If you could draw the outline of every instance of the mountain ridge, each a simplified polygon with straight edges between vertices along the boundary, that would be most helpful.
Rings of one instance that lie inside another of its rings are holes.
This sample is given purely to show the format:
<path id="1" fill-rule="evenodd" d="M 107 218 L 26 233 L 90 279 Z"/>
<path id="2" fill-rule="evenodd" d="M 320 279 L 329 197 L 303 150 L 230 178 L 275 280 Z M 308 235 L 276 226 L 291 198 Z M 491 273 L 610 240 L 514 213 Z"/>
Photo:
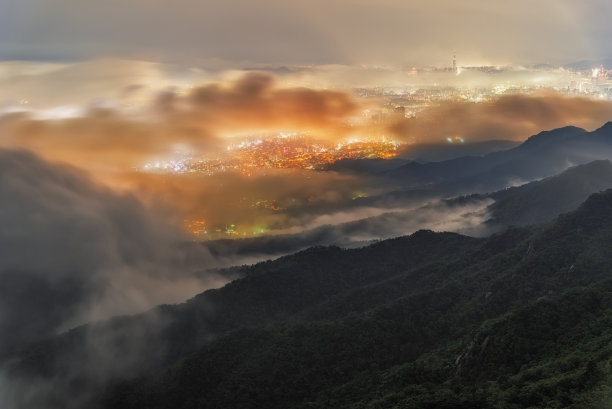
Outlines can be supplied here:
<path id="1" fill-rule="evenodd" d="M 599 371 L 572 395 L 570 386 L 554 383 L 556 393 L 522 394 L 529 375 L 533 385 L 545 385 L 560 373 L 558 367 L 573 354 L 586 356 L 595 352 L 589 344 L 560 343 L 552 357 L 549 341 L 564 331 L 576 337 L 586 324 L 603 329 L 599 315 L 612 313 L 612 294 L 608 273 L 612 260 L 605 255 L 612 244 L 612 189 L 590 196 L 576 211 L 559 216 L 554 222 L 528 228 L 514 228 L 482 240 L 454 234 L 420 231 L 410 236 L 383 241 L 361 249 L 345 250 L 334 247 L 319 247 L 244 269 L 243 277 L 218 290 L 210 290 L 181 305 L 160 307 L 156 312 L 83 327 L 45 344 L 27 348 L 13 360 L 12 374 L 32 374 L 54 376 L 56 400 L 67 390 L 73 398 L 86 391 L 98 391 L 94 400 L 103 407 L 187 408 L 193 401 L 204 407 L 258 407 L 281 408 L 330 407 L 350 408 L 365 403 L 375 408 L 380 399 L 391 399 L 407 407 L 438 407 L 455 402 L 455 407 L 498 407 L 491 402 L 505 402 L 507 407 L 559 405 L 592 396 L 594 388 L 603 386 L 609 355 L 601 362 L 587 358 L 571 371 L 574 388 L 589 368 Z M 111 386 L 91 379 L 90 364 L 78 371 L 78 362 L 93 362 L 79 332 L 102 339 L 112 356 L 145 357 L 160 362 L 135 372 L 116 369 Z M 529 310 L 534 312 L 534 322 L 546 322 L 546 313 L 563 324 L 540 335 L 542 343 L 513 345 L 513 339 L 534 337 L 536 327 L 528 325 Z M 135 335 L 120 326 L 139 329 L 141 342 L 153 349 L 141 351 L 142 344 L 122 349 L 121 344 Z M 552 365 L 533 381 L 529 373 L 540 365 L 540 358 Z M 503 358 L 503 348 L 509 342 L 521 353 L 510 360 Z M 612 331 L 602 329 L 597 339 L 612 341 Z M 159 325 L 157 314 L 163 314 L 166 327 L 158 330 L 150 322 Z M 159 359 L 152 344 L 166 348 Z M 473 381 L 484 392 L 480 395 L 473 391 Z M 79 390 L 69 386 L 77 382 Z M 508 381 L 496 380 L 503 375 Z"/>

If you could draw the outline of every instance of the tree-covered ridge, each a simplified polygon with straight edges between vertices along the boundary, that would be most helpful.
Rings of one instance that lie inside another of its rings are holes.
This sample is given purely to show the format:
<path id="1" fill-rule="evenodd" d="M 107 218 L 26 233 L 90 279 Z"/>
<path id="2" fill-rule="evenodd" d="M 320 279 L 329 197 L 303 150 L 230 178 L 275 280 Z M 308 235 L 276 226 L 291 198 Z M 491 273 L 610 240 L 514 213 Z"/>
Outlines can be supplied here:
<path id="1" fill-rule="evenodd" d="M 351 250 L 323 246 L 239 270 L 243 277 L 217 290 L 209 290 L 183 304 L 162 306 L 147 313 L 84 326 L 11 355 L 10 376 L 52 381 L 53 389 L 23 407 L 91 407 L 96 404 L 108 408 L 277 408 L 568 407 L 604 407 L 609 394 L 612 299 L 612 256 L 612 190 L 591 196 L 577 211 L 563 215 L 549 224 L 528 228 L 513 228 L 485 239 L 425 231 Z"/>
<path id="2" fill-rule="evenodd" d="M 235 281 L 218 290 L 209 290 L 182 304 L 161 306 L 144 314 L 120 317 L 79 327 L 51 339 L 31 345 L 13 353 L 5 353 L 4 362 L 9 362 L 8 373 L 12 379 L 26 379 L 35 385 L 39 382 L 53 381 L 53 388 L 40 397 L 36 395 L 32 404 L 25 402 L 22 407 L 42 408 L 48 400 L 61 402 L 60 407 L 79 407 L 83 405 L 67 406 L 66 400 L 79 402 L 103 386 L 110 379 L 124 379 L 160 368 L 186 356 L 221 334 L 242 327 L 262 326 L 301 319 L 300 314 L 353 287 L 366 286 L 412 269 L 416 269 L 431 263 L 430 258 L 442 259 L 468 251 L 481 240 L 450 233 L 439 234 L 423 231 L 411 236 L 384 241 L 364 249 L 344 250 L 334 247 L 319 247 L 279 259 L 239 269 L 244 278 Z M 34 386 L 36 392 L 41 389 Z"/>
<path id="3" fill-rule="evenodd" d="M 227 333 L 166 370 L 117 385 L 104 396 L 106 408 L 202 408 L 225 407 L 248 408 L 442 408 L 605 407 L 612 399 L 612 286 L 610 249 L 612 245 L 612 190 L 593 196 L 575 212 L 561 216 L 557 221 L 534 230 L 512 230 L 483 241 L 473 240 L 469 249 L 392 276 L 383 276 L 378 281 L 358 284 L 304 310 L 295 317 L 280 324 L 244 327 Z M 421 232 L 412 237 L 426 238 L 435 233 Z"/>
<path id="4" fill-rule="evenodd" d="M 487 195 L 497 201 L 489 207 L 491 214 L 490 223 L 505 226 L 513 225 L 517 226 L 541 223 L 552 220 L 560 214 L 574 210 L 592 194 L 612 187 L 612 163 L 608 160 L 600 160 L 573 167 L 558 175 L 518 187 L 507 189 Z"/>

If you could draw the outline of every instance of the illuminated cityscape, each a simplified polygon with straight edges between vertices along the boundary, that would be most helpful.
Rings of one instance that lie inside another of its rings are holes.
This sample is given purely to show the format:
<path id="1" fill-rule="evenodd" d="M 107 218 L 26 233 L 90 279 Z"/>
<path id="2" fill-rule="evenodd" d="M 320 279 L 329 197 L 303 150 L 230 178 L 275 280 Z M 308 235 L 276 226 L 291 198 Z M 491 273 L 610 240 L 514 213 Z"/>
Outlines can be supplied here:
<path id="1" fill-rule="evenodd" d="M 143 1 L 0 0 L 0 349 L 0 409 L 222 409 L 433 408 L 484 409 L 612 409 L 612 0 L 408 1 L 149 0 Z"/>
<path id="2" fill-rule="evenodd" d="M 431 67 L 411 68 L 405 72 L 405 85 L 350 88 L 350 92 L 363 106 L 356 115 L 347 119 L 344 130 L 356 136 L 341 138 L 321 138 L 311 131 L 245 134 L 248 136 L 227 138 L 225 149 L 208 152 L 176 152 L 171 156 L 148 161 L 136 169 L 140 172 L 157 174 L 213 176 L 225 173 L 236 173 L 247 177 L 271 174 L 275 170 L 300 170 L 316 172 L 325 170 L 332 164 L 343 159 L 390 159 L 400 155 L 414 143 L 468 144 L 475 141 L 468 134 L 454 133 L 439 135 L 437 139 L 419 139 L 419 135 L 408 134 L 398 135 L 390 131 L 394 125 L 411 123 L 428 117 L 432 109 L 447 104 L 475 106 L 495 103 L 505 96 L 534 96 L 551 93 L 564 97 L 580 97 L 599 101 L 612 100 L 612 72 L 602 64 L 572 67 L 542 66 L 515 68 L 508 66 L 461 66 L 454 52 L 447 67 Z M 195 240 L 225 238 L 250 237 L 275 233 L 275 228 L 267 226 L 255 218 L 249 222 L 235 218 L 215 218 L 204 212 L 184 218 L 183 228 Z M 245 197 L 227 203 L 238 209 L 248 209 L 259 215 L 283 215 L 295 204 L 280 201 L 273 197 Z M 346 199 L 367 196 L 364 192 L 353 192 Z"/>
<path id="3" fill-rule="evenodd" d="M 380 110 L 370 116 L 375 119 L 381 121 L 387 120 L 401 113 L 407 118 L 413 118 L 426 109 L 446 101 L 473 103 L 493 102 L 503 95 L 530 95 L 544 91 L 555 92 L 573 96 L 580 96 L 597 99 L 612 100 L 612 69 L 602 64 L 596 64 L 589 62 L 570 64 L 563 66 L 540 64 L 525 67 L 476 65 L 462 65 L 458 63 L 456 51 L 453 52 L 449 67 L 413 67 L 404 71 L 405 85 L 354 88 L 353 92 L 357 97 L 367 100 L 382 101 Z"/>
<path id="4" fill-rule="evenodd" d="M 343 159 L 384 159 L 391 158 L 397 155 L 400 143 L 383 138 L 357 138 L 334 144 L 324 140 L 319 140 L 296 133 L 281 133 L 275 136 L 248 139 L 235 144 L 229 145 L 225 151 L 212 158 L 197 158 L 189 156 L 163 162 L 146 163 L 142 169 L 147 172 L 196 173 L 208 175 L 231 171 L 247 175 L 251 175 L 258 170 L 274 168 L 279 169 L 296 169 L 319 170 L 330 164 Z"/>

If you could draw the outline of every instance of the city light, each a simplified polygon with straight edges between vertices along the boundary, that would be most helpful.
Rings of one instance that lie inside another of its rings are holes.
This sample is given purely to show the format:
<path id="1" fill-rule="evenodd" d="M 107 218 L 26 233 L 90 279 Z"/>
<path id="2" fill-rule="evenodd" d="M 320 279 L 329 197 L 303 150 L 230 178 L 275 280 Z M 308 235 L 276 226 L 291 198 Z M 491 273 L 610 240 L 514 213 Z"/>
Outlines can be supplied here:
<path id="1" fill-rule="evenodd" d="M 258 170 L 274 168 L 279 169 L 296 169 L 319 170 L 342 159 L 388 159 L 396 156 L 401 145 L 385 138 L 351 138 L 343 142 L 335 144 L 323 140 L 319 140 L 298 134 L 289 134 L 281 133 L 272 137 L 242 140 L 238 143 L 228 146 L 224 152 L 220 152 L 218 156 L 213 158 L 197 158 L 193 156 L 187 156 L 165 161 L 155 161 L 144 164 L 141 170 L 146 172 L 173 173 L 177 174 L 196 173 L 211 175 L 231 171 L 247 175 L 251 175 Z"/>

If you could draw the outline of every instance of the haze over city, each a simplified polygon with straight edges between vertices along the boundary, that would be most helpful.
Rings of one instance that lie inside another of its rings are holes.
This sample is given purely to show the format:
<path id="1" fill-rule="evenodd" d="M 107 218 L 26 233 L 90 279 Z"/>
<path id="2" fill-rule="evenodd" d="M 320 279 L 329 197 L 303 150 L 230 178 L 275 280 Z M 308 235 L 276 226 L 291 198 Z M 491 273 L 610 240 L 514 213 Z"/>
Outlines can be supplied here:
<path id="1" fill-rule="evenodd" d="M 600 285 L 608 258 L 606 231 L 589 234 L 594 225 L 607 229 L 607 189 L 612 188 L 612 47 L 612 4 L 603 0 L 519 0 L 514 2 L 414 0 L 260 1 L 129 0 L 125 1 L 3 0 L 0 6 L 0 281 L 0 394 L 0 407 L 22 409 L 98 407 L 228 407 L 437 407 L 461 401 L 467 407 L 576 407 L 608 388 L 610 357 L 593 358 L 592 349 L 558 349 L 558 356 L 587 355 L 591 366 L 562 364 L 533 347 L 545 370 L 526 359 L 522 367 L 492 370 L 511 336 L 502 339 L 488 324 L 511 318 L 523 322 L 520 308 L 558 300 L 581 285 Z M 560 373 L 576 379 L 588 370 L 600 377 L 527 393 L 526 389 L 552 384 Z M 308 367 L 306 356 L 311 357 L 313 376 L 332 373 L 327 383 L 295 387 Z M 377 316 L 387 309 L 412 318 L 403 324 Z M 275 372 L 269 380 L 257 362 L 268 354 Z M 192 376 L 189 367 L 219 376 L 219 382 Z M 345 340 L 336 344 L 322 328 L 329 324 Z M 252 379 L 265 379 L 285 386 L 260 388 Z M 386 330 L 363 330 L 386 320 L 393 321 Z M 283 355 L 286 338 L 296 351 L 290 358 Z M 602 392 L 596 402 L 612 401 L 612 392 Z M 346 357 L 330 347 L 345 344 Z M 174 377 L 183 370 L 191 374 L 179 382 Z M 293 376 L 280 375 L 286 362 Z M 544 380 L 529 384 L 533 372 Z M 526 329 L 515 337 L 534 338 Z M 271 331 L 267 338 L 248 332 Z M 448 308 L 435 303 L 449 299 Z"/>

